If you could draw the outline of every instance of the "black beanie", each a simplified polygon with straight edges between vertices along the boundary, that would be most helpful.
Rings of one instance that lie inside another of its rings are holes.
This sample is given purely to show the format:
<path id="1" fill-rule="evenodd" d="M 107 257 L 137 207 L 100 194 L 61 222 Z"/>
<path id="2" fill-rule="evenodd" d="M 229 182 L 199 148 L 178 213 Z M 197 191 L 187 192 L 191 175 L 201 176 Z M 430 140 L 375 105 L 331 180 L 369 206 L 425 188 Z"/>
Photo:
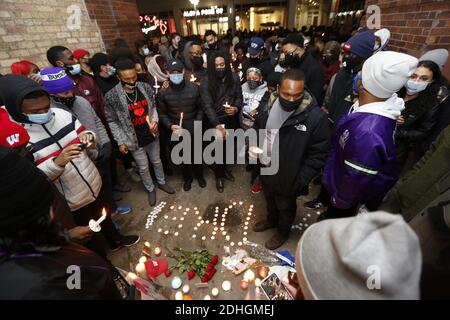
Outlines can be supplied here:
<path id="1" fill-rule="evenodd" d="M 13 151 L 4 147 L 0 147 L 0 201 L 2 208 L 0 211 L 0 236 L 13 233 L 26 228 L 36 222 L 36 220 L 42 216 L 49 214 L 53 196 L 51 185 L 47 179 L 46 175 L 27 159 L 23 158 Z"/>
<path id="2" fill-rule="evenodd" d="M 108 58 L 106 54 L 102 53 L 95 53 L 93 57 L 89 59 L 89 64 L 94 70 L 94 72 L 98 73 L 101 66 L 109 64 L 108 63 Z"/>

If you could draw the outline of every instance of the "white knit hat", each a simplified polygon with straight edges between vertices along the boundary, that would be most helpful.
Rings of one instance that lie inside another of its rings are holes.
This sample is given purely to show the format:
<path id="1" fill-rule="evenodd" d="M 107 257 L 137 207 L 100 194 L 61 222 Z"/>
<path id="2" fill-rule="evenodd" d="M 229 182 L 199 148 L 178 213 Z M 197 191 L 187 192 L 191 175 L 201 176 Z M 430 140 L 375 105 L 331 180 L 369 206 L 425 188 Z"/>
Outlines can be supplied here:
<path id="1" fill-rule="evenodd" d="M 419 61 L 423 61 L 428 60 L 433 62 L 437 64 L 441 70 L 442 71 L 448 60 L 449 53 L 447 49 L 435 49 L 427 52 L 419 58 Z"/>
<path id="2" fill-rule="evenodd" d="M 392 51 L 383 51 L 375 54 L 364 62 L 362 70 L 362 82 L 363 86 L 368 92 L 377 97 L 383 99 L 387 99 L 391 97 L 393 93 L 399 91 L 406 83 L 416 69 L 418 63 L 418 59 L 409 55 Z"/>
<path id="3" fill-rule="evenodd" d="M 305 231 L 297 247 L 296 258 L 297 275 L 302 293 L 306 299 L 342 300 L 347 299 L 419 299 L 420 293 L 419 287 L 422 265 L 422 256 L 418 238 L 414 232 L 401 216 L 380 211 L 363 214 L 350 218 L 324 220 L 313 225 Z"/>

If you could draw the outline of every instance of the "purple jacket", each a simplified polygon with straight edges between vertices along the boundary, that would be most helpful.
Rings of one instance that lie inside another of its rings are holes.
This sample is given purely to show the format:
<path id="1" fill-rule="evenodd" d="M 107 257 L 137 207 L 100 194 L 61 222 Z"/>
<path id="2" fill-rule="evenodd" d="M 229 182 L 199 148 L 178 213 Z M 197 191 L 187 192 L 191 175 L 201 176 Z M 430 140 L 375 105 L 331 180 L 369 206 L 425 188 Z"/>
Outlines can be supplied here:
<path id="1" fill-rule="evenodd" d="M 335 207 L 344 209 L 352 207 L 370 200 L 381 200 L 395 183 L 398 178 L 398 169 L 396 163 L 396 151 L 394 142 L 395 120 L 403 108 L 403 100 L 394 96 L 385 102 L 373 103 L 361 107 L 355 106 L 356 111 L 342 118 L 335 134 L 329 156 L 324 170 L 322 182 L 331 195 L 331 202 Z"/>

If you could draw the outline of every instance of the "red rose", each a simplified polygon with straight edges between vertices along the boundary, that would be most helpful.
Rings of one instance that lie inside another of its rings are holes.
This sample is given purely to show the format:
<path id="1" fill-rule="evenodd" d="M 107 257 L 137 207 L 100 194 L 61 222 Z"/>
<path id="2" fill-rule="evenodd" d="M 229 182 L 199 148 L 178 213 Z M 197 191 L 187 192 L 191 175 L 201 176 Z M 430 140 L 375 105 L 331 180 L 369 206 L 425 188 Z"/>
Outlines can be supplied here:
<path id="1" fill-rule="evenodd" d="M 218 255 L 214 255 L 216 256 L 212 256 L 214 257 L 212 258 L 210 263 L 214 265 L 218 263 L 219 258 Z"/>
<path id="2" fill-rule="evenodd" d="M 166 277 L 170 277 L 171 273 L 172 272 L 168 269 L 164 272 Z"/>
<path id="3" fill-rule="evenodd" d="M 207 283 L 208 282 L 208 278 L 206 274 L 205 276 L 201 278 L 201 282 L 203 283 Z"/>
<path id="4" fill-rule="evenodd" d="M 211 280 L 214 275 L 217 271 L 217 269 L 213 268 L 215 269 L 213 269 L 207 274 L 208 280 L 208 281 Z"/>
<path id="5" fill-rule="evenodd" d="M 195 276 L 195 272 L 196 271 L 192 270 L 187 273 L 188 277 L 189 280 L 193 279 Z"/>

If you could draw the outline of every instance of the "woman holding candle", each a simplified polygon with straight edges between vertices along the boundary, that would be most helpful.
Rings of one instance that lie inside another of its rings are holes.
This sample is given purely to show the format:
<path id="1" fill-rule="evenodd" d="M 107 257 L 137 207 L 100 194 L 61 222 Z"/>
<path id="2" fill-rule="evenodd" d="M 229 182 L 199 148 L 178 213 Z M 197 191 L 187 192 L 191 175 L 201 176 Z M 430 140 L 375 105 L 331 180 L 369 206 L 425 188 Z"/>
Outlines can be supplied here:
<path id="1" fill-rule="evenodd" d="M 203 166 L 194 162 L 194 155 L 195 153 L 193 140 L 194 130 L 194 121 L 200 125 L 203 116 L 200 91 L 198 86 L 184 79 L 184 67 L 180 60 L 176 60 L 168 65 L 168 72 L 170 80 L 170 84 L 168 88 L 160 91 L 157 97 L 157 105 L 160 122 L 166 129 L 175 134 L 179 134 L 181 129 L 186 129 L 191 136 L 191 154 L 188 162 L 182 162 L 181 167 L 184 182 L 183 189 L 186 191 L 190 191 L 194 176 L 198 181 L 199 185 L 202 189 L 206 186 L 206 182 L 203 176 Z M 174 142 L 172 148 L 178 143 Z"/>
<path id="2" fill-rule="evenodd" d="M 211 54 L 208 65 L 208 76 L 202 83 L 200 89 L 204 112 L 209 122 L 210 128 L 216 128 L 221 137 L 225 140 L 226 138 L 225 128 L 236 129 L 239 125 L 239 113 L 242 107 L 243 101 L 242 92 L 239 77 L 232 73 L 228 54 L 224 54 L 219 51 Z M 235 179 L 227 169 L 226 162 L 226 152 L 225 143 L 222 144 L 224 149 L 222 163 L 213 164 L 212 168 L 216 177 L 216 187 L 218 191 L 222 193 L 224 189 L 224 178 L 233 181 Z"/>

